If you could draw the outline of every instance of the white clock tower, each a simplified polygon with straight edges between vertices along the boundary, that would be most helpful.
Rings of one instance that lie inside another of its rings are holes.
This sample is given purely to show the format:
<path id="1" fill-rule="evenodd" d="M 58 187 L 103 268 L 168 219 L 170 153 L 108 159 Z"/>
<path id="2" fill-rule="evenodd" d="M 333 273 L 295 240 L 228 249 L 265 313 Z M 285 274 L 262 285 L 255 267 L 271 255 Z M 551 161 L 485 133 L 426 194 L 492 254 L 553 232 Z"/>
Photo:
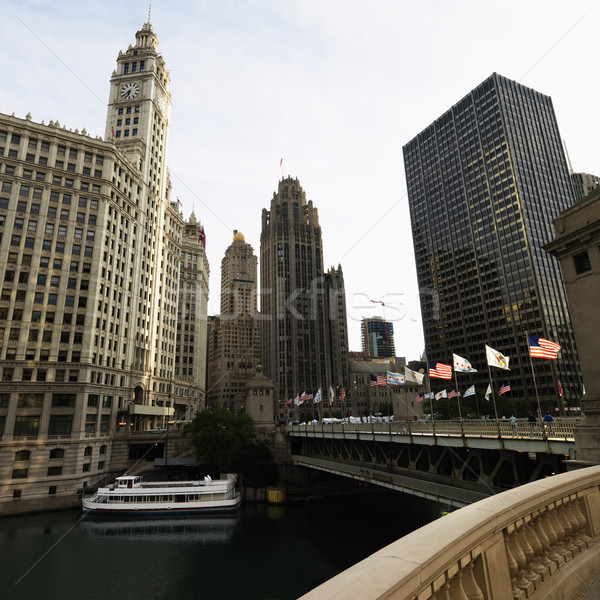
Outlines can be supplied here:
<path id="1" fill-rule="evenodd" d="M 136 45 L 130 47 L 124 52 L 120 51 L 117 60 L 117 68 L 112 74 L 108 107 L 105 139 L 113 141 L 139 171 L 153 193 L 164 201 L 167 178 L 166 157 L 168 127 L 171 99 L 168 89 L 170 76 L 165 67 L 164 59 L 157 53 L 158 39 L 149 20 L 136 34 Z"/>

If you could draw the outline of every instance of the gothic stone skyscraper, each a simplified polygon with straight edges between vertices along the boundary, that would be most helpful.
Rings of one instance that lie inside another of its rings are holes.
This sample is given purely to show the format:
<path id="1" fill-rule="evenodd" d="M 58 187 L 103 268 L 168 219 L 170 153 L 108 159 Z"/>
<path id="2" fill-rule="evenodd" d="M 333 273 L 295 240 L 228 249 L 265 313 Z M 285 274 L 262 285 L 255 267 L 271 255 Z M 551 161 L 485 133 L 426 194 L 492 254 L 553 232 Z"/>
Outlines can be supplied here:
<path id="1" fill-rule="evenodd" d="M 171 202 L 166 156 L 170 101 L 168 72 L 157 50 L 158 40 L 148 22 L 136 34 L 136 44 L 119 53 L 110 86 L 105 140 L 67 129 L 52 121 L 48 125 L 0 114 L 0 256 L 5 257 L 0 263 L 0 362 L 2 386 L 0 393 L 0 472 L 2 513 L 58 507 L 77 501 L 77 491 L 104 478 L 111 470 L 126 467 L 128 441 L 121 436 L 120 453 L 113 450 L 116 431 L 147 430 L 169 419 L 188 418 L 203 403 L 208 264 L 196 228 L 191 240 L 176 202 Z"/>
<path id="2" fill-rule="evenodd" d="M 552 219 L 573 203 L 573 192 L 551 98 L 495 73 L 403 147 L 427 355 L 431 360 L 450 361 L 454 352 L 469 359 L 481 371 L 471 382 L 486 385 L 487 375 L 484 343 L 511 357 L 511 371 L 497 376 L 510 379 L 512 398 L 527 399 L 532 409 L 536 404 L 525 332 L 556 341 L 563 345 L 557 361 L 534 359 L 537 386 L 546 409 L 558 406 L 557 380 L 561 379 L 567 402 L 576 400 L 581 388 L 581 377 L 565 295 L 557 263 L 541 249 L 553 236 Z"/>
<path id="3" fill-rule="evenodd" d="M 320 386 L 324 392 L 330 387 L 347 386 L 347 330 L 342 268 L 324 273 L 321 230 L 317 210 L 306 196 L 298 180 L 289 177 L 280 181 L 269 210 L 263 208 L 261 240 L 261 295 L 262 357 L 265 374 L 278 386 L 281 399 L 287 399 L 303 391 L 316 393 Z"/>
<path id="4" fill-rule="evenodd" d="M 207 405 L 237 410 L 242 409 L 246 396 L 246 382 L 256 375 L 256 369 L 260 361 L 260 323 L 257 310 L 257 258 L 251 245 L 247 243 L 242 232 L 234 231 L 233 241 L 226 251 L 221 264 L 221 300 L 220 315 L 210 333 L 208 365 Z"/>

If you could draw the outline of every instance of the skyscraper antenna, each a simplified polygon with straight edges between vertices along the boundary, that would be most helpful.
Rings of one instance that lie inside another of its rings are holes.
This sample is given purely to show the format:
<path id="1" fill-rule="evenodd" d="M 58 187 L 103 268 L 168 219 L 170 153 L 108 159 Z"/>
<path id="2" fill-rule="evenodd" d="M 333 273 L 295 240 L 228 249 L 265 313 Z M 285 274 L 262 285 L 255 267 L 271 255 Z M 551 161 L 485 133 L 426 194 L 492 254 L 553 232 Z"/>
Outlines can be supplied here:
<path id="1" fill-rule="evenodd" d="M 149 25 L 151 22 L 151 2 L 149 2 L 148 19 L 147 21 Z"/>

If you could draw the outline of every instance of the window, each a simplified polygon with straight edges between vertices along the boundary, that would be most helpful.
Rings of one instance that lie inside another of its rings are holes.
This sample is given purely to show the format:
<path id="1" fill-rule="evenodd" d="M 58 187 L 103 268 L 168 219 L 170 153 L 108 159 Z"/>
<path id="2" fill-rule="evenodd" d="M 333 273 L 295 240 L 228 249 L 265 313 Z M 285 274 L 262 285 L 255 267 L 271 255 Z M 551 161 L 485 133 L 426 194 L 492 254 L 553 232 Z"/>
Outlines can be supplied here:
<path id="1" fill-rule="evenodd" d="M 49 451 L 49 459 L 60 459 L 64 458 L 64 454 L 65 452 L 63 448 L 56 448 Z"/>
<path id="2" fill-rule="evenodd" d="M 49 466 L 47 470 L 47 476 L 60 476 L 62 473 L 62 466 Z M 56 492 L 56 488 L 54 485 L 54 495 Z M 48 493 L 52 494 L 52 491 Z"/>
<path id="3" fill-rule="evenodd" d="M 36 416 L 16 415 L 13 435 L 15 437 L 37 437 L 40 423 L 40 416 Z"/>
<path id="4" fill-rule="evenodd" d="M 101 414 L 100 431 L 102 433 L 108 433 L 110 429 L 110 421 L 111 415 L 109 414 L 103 414 L 102 416 Z"/>
<path id="5" fill-rule="evenodd" d="M 72 425 L 72 415 L 51 415 L 48 428 L 48 435 L 68 435 L 71 433 Z"/>
<path id="6" fill-rule="evenodd" d="M 75 404 L 76 394 L 56 393 L 52 393 L 52 407 L 73 407 Z M 63 372 L 63 382 L 64 380 L 64 370 Z"/>
<path id="7" fill-rule="evenodd" d="M 90 470 L 90 463 L 84 463 L 82 467 L 82 472 L 89 472 Z"/>
<path id="8" fill-rule="evenodd" d="M 26 468 L 24 469 L 14 469 L 12 472 L 12 479 L 23 479 L 28 477 L 28 469 Z"/>
<path id="9" fill-rule="evenodd" d="M 15 453 L 15 459 L 14 457 L 15 462 L 22 461 L 29 461 L 30 459 L 31 452 L 28 450 L 20 450 Z"/>
<path id="10" fill-rule="evenodd" d="M 88 406 L 91 407 L 98 407 L 99 395 L 89 394 L 88 397 Z"/>
<path id="11" fill-rule="evenodd" d="M 85 433 L 94 433 L 96 429 L 96 423 L 97 415 L 92 413 L 88 413 L 86 416 L 85 429 Z"/>
<path id="12" fill-rule="evenodd" d="M 84 457 L 92 456 L 93 451 L 93 447 L 91 446 L 87 446 L 84 450 Z"/>
<path id="13" fill-rule="evenodd" d="M 111 396 L 104 396 L 102 402 L 102 408 L 110 408 L 112 407 L 112 403 L 113 397 Z"/>
<path id="14" fill-rule="evenodd" d="M 583 252 L 578 254 L 573 257 L 575 268 L 576 273 L 580 274 L 591 270 L 591 264 L 587 250 Z"/>

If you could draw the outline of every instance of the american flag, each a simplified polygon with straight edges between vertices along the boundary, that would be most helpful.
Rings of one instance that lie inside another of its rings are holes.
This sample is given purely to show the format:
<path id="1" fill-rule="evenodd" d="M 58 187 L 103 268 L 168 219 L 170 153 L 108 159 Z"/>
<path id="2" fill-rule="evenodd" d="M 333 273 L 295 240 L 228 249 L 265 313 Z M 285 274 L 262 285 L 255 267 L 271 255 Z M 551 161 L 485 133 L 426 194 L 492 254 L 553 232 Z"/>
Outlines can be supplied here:
<path id="1" fill-rule="evenodd" d="M 452 390 L 452 391 L 448 393 L 448 399 L 452 399 L 453 398 L 461 395 L 459 391 Z"/>
<path id="2" fill-rule="evenodd" d="M 339 394 L 339 398 L 340 402 L 344 402 L 344 401 L 346 397 L 346 393 L 344 388 L 341 388 Z"/>
<path id="3" fill-rule="evenodd" d="M 557 355 L 561 348 L 561 346 L 555 342 L 534 336 L 528 334 L 528 340 L 530 351 L 530 357 L 538 357 L 552 359 L 556 359 Z"/>
<path id="4" fill-rule="evenodd" d="M 386 376 L 384 375 L 378 375 L 376 376 L 372 374 L 370 376 L 370 385 L 373 386 L 385 386 L 387 385 Z"/>
<path id="5" fill-rule="evenodd" d="M 501 387 L 499 390 L 498 394 L 501 395 L 502 395 L 512 390 L 511 389 L 509 382 L 505 382 Z"/>
<path id="6" fill-rule="evenodd" d="M 449 380 L 452 379 L 452 366 L 437 362 L 428 361 L 429 369 L 429 376 L 433 378 L 445 379 Z"/>
<path id="7" fill-rule="evenodd" d="M 423 401 L 424 399 L 424 395 L 425 394 L 421 393 L 414 398 L 413 402 L 418 403 Z"/>
<path id="8" fill-rule="evenodd" d="M 557 385 L 559 396 L 562 397 L 563 395 L 563 390 L 562 385 L 560 380 L 557 380 Z"/>

